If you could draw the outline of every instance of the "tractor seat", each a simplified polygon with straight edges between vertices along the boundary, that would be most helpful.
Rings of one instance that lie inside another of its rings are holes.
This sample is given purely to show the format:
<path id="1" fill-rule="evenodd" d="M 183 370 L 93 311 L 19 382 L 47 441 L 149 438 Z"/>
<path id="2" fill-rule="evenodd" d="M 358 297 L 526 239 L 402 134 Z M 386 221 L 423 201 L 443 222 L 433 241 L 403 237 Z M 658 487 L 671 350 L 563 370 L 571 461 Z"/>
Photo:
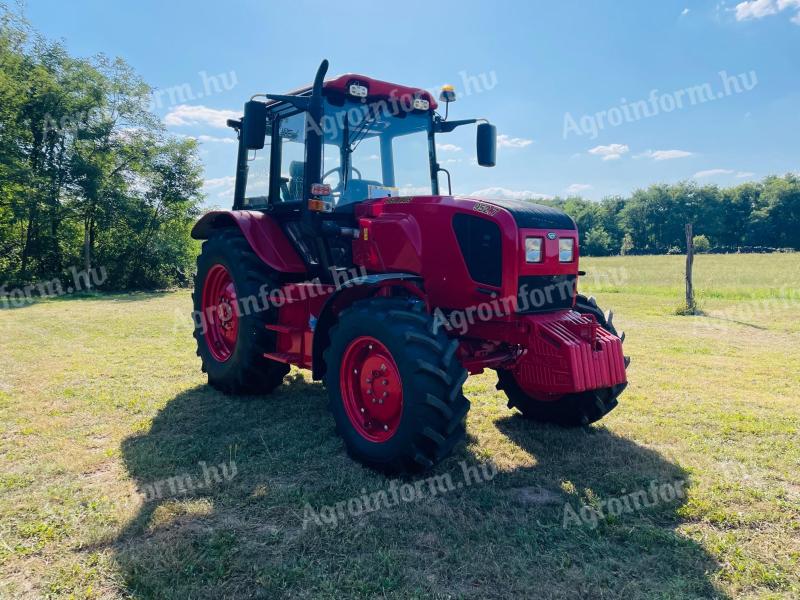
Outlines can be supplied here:
<path id="1" fill-rule="evenodd" d="M 286 201 L 297 201 L 302 200 L 305 163 L 301 161 L 291 161 L 289 167 L 289 172 L 290 178 L 288 184 L 288 189 L 289 197 L 284 200 Z"/>

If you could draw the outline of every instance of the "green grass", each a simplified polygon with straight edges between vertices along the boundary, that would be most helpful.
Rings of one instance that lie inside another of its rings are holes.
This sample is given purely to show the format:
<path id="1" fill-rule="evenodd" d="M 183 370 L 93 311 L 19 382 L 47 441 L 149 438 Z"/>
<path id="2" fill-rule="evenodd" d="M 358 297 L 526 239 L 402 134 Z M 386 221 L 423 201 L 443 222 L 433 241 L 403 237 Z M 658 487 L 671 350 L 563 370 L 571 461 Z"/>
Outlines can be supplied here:
<path id="1" fill-rule="evenodd" d="M 627 331 L 626 352 L 631 355 L 630 384 L 618 408 L 589 430 L 568 431 L 524 422 L 507 409 L 491 373 L 469 378 L 465 390 L 472 403 L 466 444 L 433 471 L 462 481 L 460 461 L 473 465 L 492 461 L 500 471 L 490 481 L 342 521 L 337 527 L 302 527 L 306 503 L 317 508 L 388 487 L 388 480 L 348 460 L 325 407 L 325 390 L 295 370 L 276 394 L 248 402 L 222 396 L 204 385 L 192 339 L 188 292 L 60 299 L 0 312 L 0 597 L 273 598 L 510 598 L 613 598 L 800 597 L 800 326 L 800 255 L 740 256 L 698 256 L 696 282 L 705 316 L 674 316 L 682 297 L 682 257 L 636 257 L 584 260 L 584 291 L 594 293 L 602 307 L 614 307 L 616 326 Z M 601 520 L 596 528 L 562 525 L 566 501 L 576 508 L 682 478 L 689 481 L 687 498 Z M 205 489 L 145 503 L 137 488 L 181 474 L 200 475 L 200 462 L 215 465 L 235 460 L 237 476 Z"/>

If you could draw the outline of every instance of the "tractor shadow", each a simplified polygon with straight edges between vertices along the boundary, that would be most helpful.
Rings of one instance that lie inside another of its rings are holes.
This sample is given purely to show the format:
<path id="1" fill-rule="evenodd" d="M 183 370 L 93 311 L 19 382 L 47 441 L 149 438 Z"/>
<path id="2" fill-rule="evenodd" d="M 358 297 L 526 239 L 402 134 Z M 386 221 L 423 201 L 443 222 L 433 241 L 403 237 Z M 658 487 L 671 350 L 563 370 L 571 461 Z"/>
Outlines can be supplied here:
<path id="1" fill-rule="evenodd" d="M 634 513 L 624 513 L 596 525 L 563 521 L 566 502 L 578 510 L 587 494 L 610 499 L 658 484 L 687 480 L 688 474 L 664 456 L 599 427 L 580 432 L 537 425 L 511 415 L 480 427 L 498 432 L 531 456 L 533 465 L 501 471 L 477 484 L 459 485 L 445 493 L 391 506 L 357 517 L 347 515 L 332 525 L 312 521 L 307 507 L 319 508 L 388 488 L 392 481 L 353 462 L 345 452 L 328 412 L 326 389 L 293 371 L 274 394 L 245 401 L 227 397 L 204 385 L 177 395 L 155 416 L 150 429 L 125 439 L 120 448 L 126 470 L 143 495 L 135 515 L 111 546 L 125 593 L 133 597 L 407 597 L 411 595 L 483 598 L 529 597 L 532 584 L 541 597 L 724 597 L 708 580 L 718 567 L 700 546 L 678 533 L 680 501 L 664 502 Z M 486 463 L 486 453 L 472 436 L 454 454 L 429 473 L 404 482 L 447 476 L 455 483 L 464 483 L 465 468 Z"/>
<path id="2" fill-rule="evenodd" d="M 559 532 L 551 532 L 553 545 L 562 549 L 555 554 L 588 573 L 598 573 L 598 579 L 586 582 L 578 597 L 709 598 L 727 598 L 709 579 L 721 566 L 703 547 L 677 530 L 684 521 L 680 513 L 693 482 L 687 470 L 662 454 L 614 433 L 600 423 L 586 428 L 570 429 L 534 423 L 512 413 L 494 422 L 498 431 L 535 460 L 535 466 L 514 469 L 503 482 L 516 504 L 528 507 L 534 515 L 550 504 L 555 511 Z M 551 554 L 551 548 L 543 547 L 541 551 Z"/>

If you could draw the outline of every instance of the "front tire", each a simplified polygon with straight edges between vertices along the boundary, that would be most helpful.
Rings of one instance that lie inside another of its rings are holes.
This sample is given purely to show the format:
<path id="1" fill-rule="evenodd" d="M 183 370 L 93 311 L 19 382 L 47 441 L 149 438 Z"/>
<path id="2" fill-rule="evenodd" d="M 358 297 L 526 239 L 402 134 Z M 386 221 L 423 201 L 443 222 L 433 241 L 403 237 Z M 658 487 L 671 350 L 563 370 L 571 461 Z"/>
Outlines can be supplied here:
<path id="1" fill-rule="evenodd" d="M 224 229 L 213 233 L 203 245 L 201 253 L 197 260 L 197 272 L 193 296 L 195 321 L 194 336 L 197 342 L 197 353 L 202 361 L 202 370 L 207 373 L 209 384 L 222 392 L 245 395 L 269 393 L 280 384 L 290 369 L 288 365 L 264 358 L 264 354 L 274 350 L 276 336 L 264 326 L 276 321 L 277 311 L 265 301 L 268 291 L 278 287 L 277 274 L 258 258 L 238 230 Z"/>
<path id="2" fill-rule="evenodd" d="M 329 396 L 329 404 L 337 429 L 350 455 L 367 466 L 386 472 L 418 472 L 431 467 L 449 455 L 465 434 L 464 420 L 470 405 L 461 392 L 467 373 L 455 355 L 458 342 L 447 338 L 443 331 L 436 331 L 433 320 L 424 310 L 424 304 L 415 300 L 396 298 L 375 298 L 357 302 L 342 312 L 330 335 L 331 342 L 324 354 L 327 367 L 325 381 Z"/>

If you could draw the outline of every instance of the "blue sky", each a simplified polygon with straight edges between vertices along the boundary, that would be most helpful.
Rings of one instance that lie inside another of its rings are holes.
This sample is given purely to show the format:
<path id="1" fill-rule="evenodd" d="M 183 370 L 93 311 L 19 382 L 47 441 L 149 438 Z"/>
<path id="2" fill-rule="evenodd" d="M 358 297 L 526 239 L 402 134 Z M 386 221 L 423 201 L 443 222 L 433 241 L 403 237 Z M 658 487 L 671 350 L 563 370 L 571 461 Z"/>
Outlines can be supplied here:
<path id="1" fill-rule="evenodd" d="M 501 140 L 496 168 L 474 166 L 474 128 L 440 137 L 440 159 L 453 173 L 454 192 L 490 196 L 568 195 L 572 191 L 594 200 L 654 183 L 687 179 L 727 185 L 800 169 L 800 0 L 690 1 L 426 2 L 383 3 L 377 2 L 160 1 L 75 0 L 71 2 L 29 1 L 25 13 L 34 26 L 51 38 L 62 38 L 73 53 L 86 56 L 101 52 L 125 58 L 161 94 L 153 99 L 154 109 L 175 133 L 199 137 L 206 170 L 208 205 L 230 205 L 235 156 L 232 131 L 219 126 L 255 92 L 282 92 L 309 82 L 322 57 L 330 60 L 330 74 L 353 72 L 426 89 L 452 83 L 460 97 L 450 110 L 451 118 L 486 117 L 497 125 Z"/>

